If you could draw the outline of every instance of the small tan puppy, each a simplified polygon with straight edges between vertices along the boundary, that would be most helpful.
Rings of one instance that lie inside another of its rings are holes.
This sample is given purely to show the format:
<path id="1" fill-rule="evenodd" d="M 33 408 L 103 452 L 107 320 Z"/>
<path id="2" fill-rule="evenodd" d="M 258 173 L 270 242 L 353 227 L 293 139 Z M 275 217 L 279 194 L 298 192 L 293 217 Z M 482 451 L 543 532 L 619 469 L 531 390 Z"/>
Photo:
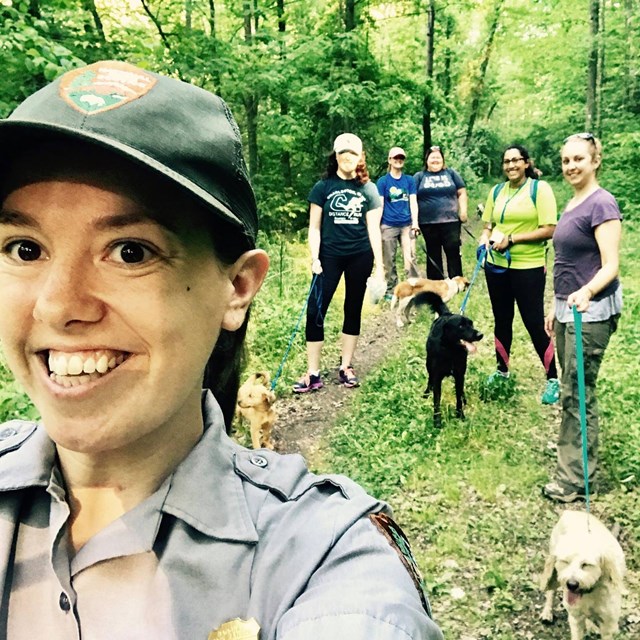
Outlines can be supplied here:
<path id="1" fill-rule="evenodd" d="M 541 589 L 546 592 L 545 604 L 540 617 L 544 623 L 553 623 L 553 599 L 556 588 L 561 587 L 563 591 L 562 603 L 567 611 L 571 633 L 571 640 L 584 640 L 588 622 L 598 628 L 602 640 L 612 640 L 618 631 L 625 567 L 625 560 L 621 546 L 611 532 L 594 516 L 581 511 L 568 511 L 564 512 L 552 531 L 548 556 L 541 579 Z"/>
<path id="2" fill-rule="evenodd" d="M 396 318 L 396 323 L 399 328 L 410 322 L 409 315 L 410 304 L 416 294 L 423 292 L 432 292 L 441 297 L 443 302 L 447 302 L 451 299 L 458 293 L 463 291 L 469 286 L 470 282 L 466 277 L 460 276 L 456 276 L 450 279 L 440 280 L 432 280 L 424 278 L 411 278 L 398 284 L 394 289 L 390 307 L 391 309 L 395 308 L 397 303 Z"/>
<path id="3" fill-rule="evenodd" d="M 249 422 L 253 449 L 263 448 L 274 449 L 271 440 L 271 431 L 277 415 L 273 407 L 275 400 L 275 395 L 270 388 L 270 380 L 268 372 L 258 372 L 251 375 L 248 379 L 238 390 L 237 407 L 236 414 L 242 417 Z"/>

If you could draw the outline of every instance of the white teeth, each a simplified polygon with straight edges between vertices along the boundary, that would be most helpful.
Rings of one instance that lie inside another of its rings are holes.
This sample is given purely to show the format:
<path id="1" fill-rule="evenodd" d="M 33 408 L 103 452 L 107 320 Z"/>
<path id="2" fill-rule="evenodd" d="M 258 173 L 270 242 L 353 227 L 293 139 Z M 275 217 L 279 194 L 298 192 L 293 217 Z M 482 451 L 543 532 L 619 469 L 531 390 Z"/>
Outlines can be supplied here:
<path id="1" fill-rule="evenodd" d="M 95 369 L 98 373 L 106 373 L 108 369 L 108 360 L 107 356 L 103 354 L 98 360 L 96 364 Z"/>
<path id="2" fill-rule="evenodd" d="M 79 356 L 75 355 L 69 358 L 68 365 L 68 375 L 77 375 L 83 372 L 83 364 L 82 360 Z"/>
<path id="3" fill-rule="evenodd" d="M 98 377 L 121 364 L 126 360 L 127 356 L 123 353 L 117 354 L 106 353 L 103 351 L 96 351 L 92 355 L 84 356 L 79 352 L 72 355 L 68 355 L 61 352 L 50 352 L 48 359 L 48 366 L 50 371 L 57 377 L 64 378 L 62 377 L 86 378 L 86 382 L 90 380 L 90 376 L 94 376 Z M 61 384 L 68 385 L 60 380 L 56 380 Z"/>

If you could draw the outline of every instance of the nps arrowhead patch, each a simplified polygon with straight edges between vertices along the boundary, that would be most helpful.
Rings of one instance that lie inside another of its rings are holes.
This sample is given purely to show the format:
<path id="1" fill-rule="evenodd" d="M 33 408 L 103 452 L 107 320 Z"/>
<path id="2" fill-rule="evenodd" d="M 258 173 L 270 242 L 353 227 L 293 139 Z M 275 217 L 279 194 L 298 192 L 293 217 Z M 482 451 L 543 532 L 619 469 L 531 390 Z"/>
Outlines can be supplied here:
<path id="1" fill-rule="evenodd" d="M 114 109 L 139 98 L 147 93 L 156 83 L 156 77 L 130 64 L 116 61 L 107 61 L 93 64 L 67 73 L 61 79 L 59 89 L 60 96 L 70 106 L 84 114 L 92 115 Z"/>

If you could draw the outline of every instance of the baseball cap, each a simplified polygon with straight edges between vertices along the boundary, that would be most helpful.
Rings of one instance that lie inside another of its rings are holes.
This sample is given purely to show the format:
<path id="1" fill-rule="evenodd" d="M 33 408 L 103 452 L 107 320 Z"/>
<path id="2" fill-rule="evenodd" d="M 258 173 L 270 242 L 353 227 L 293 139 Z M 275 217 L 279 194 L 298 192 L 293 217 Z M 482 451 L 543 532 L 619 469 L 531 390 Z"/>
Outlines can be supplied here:
<path id="1" fill-rule="evenodd" d="M 354 134 L 348 133 L 342 133 L 336 137 L 333 147 L 334 152 L 339 153 L 346 151 L 351 151 L 359 155 L 362 153 L 363 147 L 361 139 Z"/>
<path id="2" fill-rule="evenodd" d="M 391 158 L 398 156 L 402 156 L 406 158 L 407 153 L 406 155 L 405 151 L 401 148 L 396 146 L 397 147 L 392 147 L 389 151 L 388 157 Z"/>
<path id="3" fill-rule="evenodd" d="M 244 161 L 239 129 L 228 107 L 221 98 L 199 87 L 119 61 L 101 61 L 68 72 L 24 100 L 6 119 L 0 120 L 0 163 L 11 163 L 11 151 L 33 147 L 54 137 L 79 139 L 108 149 L 123 158 L 146 167 L 163 176 L 201 202 L 211 212 L 238 227 L 254 245 L 258 229 L 257 206 Z"/>

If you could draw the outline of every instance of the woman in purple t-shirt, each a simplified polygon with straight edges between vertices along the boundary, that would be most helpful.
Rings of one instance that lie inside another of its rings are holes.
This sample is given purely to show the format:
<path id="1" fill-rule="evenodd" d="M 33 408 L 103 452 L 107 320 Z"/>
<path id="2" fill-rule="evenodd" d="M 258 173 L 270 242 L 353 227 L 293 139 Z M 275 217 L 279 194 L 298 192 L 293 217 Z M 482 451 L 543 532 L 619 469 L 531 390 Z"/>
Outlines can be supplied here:
<path id="1" fill-rule="evenodd" d="M 549 335 L 555 335 L 559 363 L 562 369 L 562 418 L 558 443 L 558 460 L 554 480 L 543 487 L 543 494 L 550 499 L 566 503 L 585 498 L 585 487 L 582 460 L 582 440 L 579 414 L 575 348 L 575 331 L 572 306 L 582 313 L 582 327 L 586 399 L 588 476 L 590 486 L 594 478 L 597 464 L 598 424 L 596 385 L 599 368 L 611 335 L 615 331 L 622 306 L 622 290 L 618 279 L 621 230 L 621 214 L 614 196 L 599 186 L 597 176 L 602 160 L 602 144 L 590 132 L 570 136 L 565 140 L 561 153 L 563 175 L 574 191 L 558 223 L 553 239 L 555 252 L 554 271 L 555 306 L 545 319 L 545 327 Z"/>

